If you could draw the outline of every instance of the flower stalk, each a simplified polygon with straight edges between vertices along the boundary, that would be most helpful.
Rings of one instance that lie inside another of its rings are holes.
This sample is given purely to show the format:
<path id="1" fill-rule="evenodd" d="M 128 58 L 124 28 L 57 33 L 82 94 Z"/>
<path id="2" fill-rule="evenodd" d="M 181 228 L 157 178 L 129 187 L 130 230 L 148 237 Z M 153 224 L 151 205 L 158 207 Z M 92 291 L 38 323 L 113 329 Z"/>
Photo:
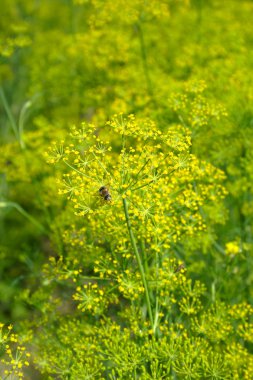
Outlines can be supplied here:
<path id="1" fill-rule="evenodd" d="M 145 297 L 146 299 L 147 307 L 149 318 L 152 328 L 154 327 L 154 323 L 151 305 L 149 291 L 145 273 L 144 269 L 138 249 L 136 243 L 132 228 L 130 219 L 128 211 L 128 206 L 127 201 L 124 197 L 123 201 L 125 217 L 127 225 L 131 243 L 134 252 L 136 257 L 140 272 L 142 281 L 145 291 Z"/>

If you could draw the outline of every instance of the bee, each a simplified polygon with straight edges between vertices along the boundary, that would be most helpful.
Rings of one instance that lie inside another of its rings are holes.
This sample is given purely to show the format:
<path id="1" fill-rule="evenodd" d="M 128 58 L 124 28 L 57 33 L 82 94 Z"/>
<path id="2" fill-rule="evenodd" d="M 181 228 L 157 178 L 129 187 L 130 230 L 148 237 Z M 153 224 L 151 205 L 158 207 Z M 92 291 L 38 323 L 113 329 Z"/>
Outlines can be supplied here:
<path id="1" fill-rule="evenodd" d="M 174 269 L 174 273 L 177 273 L 183 270 L 185 270 L 185 264 L 182 264 L 180 265 L 175 268 Z"/>
<path id="2" fill-rule="evenodd" d="M 101 188 L 100 186 L 99 193 L 101 197 L 104 197 L 102 198 L 106 201 L 111 201 L 112 199 L 112 198 L 106 186 L 102 186 Z"/>

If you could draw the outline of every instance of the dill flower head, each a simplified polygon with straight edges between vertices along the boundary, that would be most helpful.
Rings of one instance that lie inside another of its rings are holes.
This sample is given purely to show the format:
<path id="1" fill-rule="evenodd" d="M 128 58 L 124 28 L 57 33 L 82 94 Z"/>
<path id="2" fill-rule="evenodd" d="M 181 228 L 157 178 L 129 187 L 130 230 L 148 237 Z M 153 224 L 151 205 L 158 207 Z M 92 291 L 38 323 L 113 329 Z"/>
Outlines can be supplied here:
<path id="1" fill-rule="evenodd" d="M 2 323 L 0 323 L 0 338 L 1 356 L 0 361 L 1 367 L 5 376 L 2 378 L 7 379 L 11 378 L 20 379 L 24 379 L 24 369 L 29 365 L 29 361 L 30 353 L 26 352 L 26 348 L 22 345 L 19 344 L 19 340 L 17 334 L 13 333 L 13 325 L 6 326 Z"/>
<path id="2" fill-rule="evenodd" d="M 98 127 L 83 122 L 80 128 L 72 127 L 66 143 L 61 142 L 60 146 L 53 144 L 48 153 L 48 162 L 53 163 L 61 161 L 65 165 L 66 171 L 60 182 L 59 193 L 65 195 L 73 204 L 76 215 L 87 217 L 97 236 L 114 235 L 125 240 L 124 219 L 122 204 L 122 199 L 127 199 L 133 228 L 138 239 L 145 239 L 151 248 L 157 251 L 163 246 L 169 245 L 171 241 L 175 241 L 183 234 L 193 235 L 196 231 L 205 229 L 205 224 L 200 213 L 199 208 L 224 196 L 225 192 L 223 188 L 219 183 L 224 177 L 223 173 L 216 169 L 212 165 L 201 162 L 189 152 L 191 144 L 190 133 L 188 129 L 180 125 L 171 125 L 164 131 L 160 131 L 152 120 L 136 120 L 134 116 L 115 115 L 104 127 Z"/>

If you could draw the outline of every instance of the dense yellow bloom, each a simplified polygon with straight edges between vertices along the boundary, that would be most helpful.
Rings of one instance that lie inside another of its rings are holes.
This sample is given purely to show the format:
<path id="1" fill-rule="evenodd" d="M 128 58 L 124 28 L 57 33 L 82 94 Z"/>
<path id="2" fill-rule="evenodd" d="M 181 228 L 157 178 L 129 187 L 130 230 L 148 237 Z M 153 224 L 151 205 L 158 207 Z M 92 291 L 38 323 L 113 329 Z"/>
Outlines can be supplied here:
<path id="1" fill-rule="evenodd" d="M 18 344 L 18 335 L 11 332 L 13 327 L 12 325 L 6 326 L 2 323 L 0 323 L 0 337 L 1 353 L 1 357 L 0 361 L 4 370 L 5 375 L 6 375 L 5 379 L 10 379 L 14 378 L 23 379 L 24 375 L 23 368 L 29 366 L 29 363 L 27 359 L 29 357 L 29 353 L 25 352 L 26 350 L 24 346 Z"/>
<path id="2" fill-rule="evenodd" d="M 226 243 L 225 250 L 227 255 L 230 256 L 234 256 L 241 252 L 241 248 L 238 242 L 236 241 L 233 241 Z"/>
<path id="3" fill-rule="evenodd" d="M 135 232 L 140 240 L 144 238 L 154 250 L 159 252 L 162 247 L 176 241 L 183 234 L 192 235 L 197 232 L 205 229 L 205 223 L 198 209 L 209 202 L 214 203 L 217 198 L 221 199 L 226 193 L 219 181 L 224 180 L 224 174 L 211 165 L 200 161 L 189 152 L 191 142 L 188 129 L 179 125 L 173 125 L 168 127 L 167 131 L 161 132 L 152 121 L 146 120 L 136 121 L 133 115 L 125 118 L 121 115 L 115 117 L 102 128 L 84 124 L 80 129 L 73 127 L 67 143 L 53 146 L 48 153 L 48 162 L 62 161 L 68 170 L 64 175 L 59 192 L 66 195 L 72 202 L 77 215 L 88 217 L 90 228 L 96 230 L 96 237 L 101 234 L 109 236 L 116 234 L 124 240 L 124 216 L 122 208 L 122 199 L 128 198 L 129 210 Z M 106 201 L 100 194 L 99 189 L 104 186 L 107 190 L 111 201 Z"/>

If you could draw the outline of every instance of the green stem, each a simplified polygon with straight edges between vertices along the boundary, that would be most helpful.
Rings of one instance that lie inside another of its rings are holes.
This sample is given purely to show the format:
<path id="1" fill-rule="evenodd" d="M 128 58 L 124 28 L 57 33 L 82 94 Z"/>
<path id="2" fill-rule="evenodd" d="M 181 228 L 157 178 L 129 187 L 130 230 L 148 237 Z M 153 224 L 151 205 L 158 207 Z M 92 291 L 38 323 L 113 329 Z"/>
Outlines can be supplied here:
<path id="1" fill-rule="evenodd" d="M 148 183 L 133 189 L 131 190 L 134 191 L 140 189 L 149 185 L 155 181 L 153 180 L 149 181 Z"/>
<path id="2" fill-rule="evenodd" d="M 150 77 L 147 60 L 147 56 L 145 43 L 143 31 L 141 25 L 140 21 L 137 25 L 137 28 L 139 36 L 140 42 L 141 52 L 143 67 L 144 72 L 146 81 L 147 87 L 148 92 L 151 98 L 153 98 L 153 90 L 152 83 Z"/>
<path id="3" fill-rule="evenodd" d="M 146 273 L 148 269 L 148 265 L 146 252 L 144 240 L 142 238 L 141 243 L 141 247 L 143 259 L 145 273 Z"/>
<path id="4" fill-rule="evenodd" d="M 159 313 L 159 300 L 158 287 L 159 269 L 159 256 L 157 251 L 156 253 L 156 290 L 155 295 L 155 311 L 154 326 L 153 328 L 155 333 L 156 330 L 158 325 Z M 157 242 L 156 240 L 156 244 L 157 246 Z"/>
<path id="5" fill-rule="evenodd" d="M 20 145 L 23 150 L 25 147 L 24 143 L 21 136 L 20 136 L 18 128 L 7 101 L 4 91 L 2 87 L 0 87 L 0 97 L 2 101 L 3 105 L 9 120 L 11 126 L 13 130 L 14 134 Z"/>
<path id="6" fill-rule="evenodd" d="M 126 221 L 130 238 L 131 244 L 137 260 L 142 280 L 143 285 L 145 290 L 145 295 L 149 317 L 152 328 L 153 328 L 154 323 L 153 322 L 153 316 L 152 312 L 150 299 L 148 287 L 146 279 L 145 273 L 141 259 L 136 243 L 132 228 L 128 210 L 127 200 L 124 197 L 123 201 L 125 216 Z"/>
<path id="7" fill-rule="evenodd" d="M 32 223 L 43 233 L 47 232 L 46 231 L 43 225 L 40 223 L 21 207 L 21 206 L 14 202 L 7 201 L 4 201 L 0 202 L 0 208 L 4 208 L 11 207 L 16 209 L 22 215 L 26 218 Z"/>
<path id="8" fill-rule="evenodd" d="M 111 278 L 104 278 L 93 276 L 82 276 L 80 277 L 84 280 L 89 280 L 104 281 L 113 281 L 113 279 Z"/>
<path id="9" fill-rule="evenodd" d="M 30 100 L 28 100 L 24 105 L 21 110 L 20 113 L 18 125 L 18 129 L 21 143 L 23 144 L 23 148 L 25 148 L 25 144 L 23 140 L 23 136 L 24 126 L 29 110 L 32 106 L 32 101 Z"/>

